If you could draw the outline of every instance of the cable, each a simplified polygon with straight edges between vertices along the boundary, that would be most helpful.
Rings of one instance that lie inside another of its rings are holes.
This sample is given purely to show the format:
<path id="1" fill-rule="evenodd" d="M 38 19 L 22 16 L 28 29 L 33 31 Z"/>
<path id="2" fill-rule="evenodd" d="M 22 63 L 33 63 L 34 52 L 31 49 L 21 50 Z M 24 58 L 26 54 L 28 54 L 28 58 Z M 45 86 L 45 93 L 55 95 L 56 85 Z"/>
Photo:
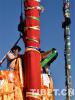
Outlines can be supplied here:
<path id="1" fill-rule="evenodd" d="M 21 1 L 21 9 L 20 18 L 20 22 L 18 26 L 18 31 L 20 31 L 23 35 L 24 31 L 24 23 L 23 14 L 22 10 L 23 12 L 22 0 Z"/>

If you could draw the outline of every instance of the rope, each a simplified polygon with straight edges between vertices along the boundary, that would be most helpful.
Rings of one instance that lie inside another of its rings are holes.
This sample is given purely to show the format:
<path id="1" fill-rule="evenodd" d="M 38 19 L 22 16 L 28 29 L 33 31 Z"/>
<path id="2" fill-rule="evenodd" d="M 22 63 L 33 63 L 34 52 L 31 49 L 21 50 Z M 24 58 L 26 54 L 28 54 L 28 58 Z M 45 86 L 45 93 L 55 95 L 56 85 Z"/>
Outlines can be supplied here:
<path id="1" fill-rule="evenodd" d="M 25 52 L 32 51 L 38 51 L 36 52 L 41 53 L 37 50 L 39 49 L 34 47 L 32 45 L 31 47 L 27 47 L 25 48 Z"/>
<path id="2" fill-rule="evenodd" d="M 39 43 L 39 41 L 33 38 L 30 38 L 26 37 L 26 40 L 33 41 L 37 43 Z"/>
<path id="3" fill-rule="evenodd" d="M 27 92 L 26 93 L 26 97 L 31 97 L 40 99 L 40 97 L 41 97 L 39 93 Z"/>
<path id="4" fill-rule="evenodd" d="M 42 11 L 44 10 L 44 8 L 41 4 L 41 6 L 34 6 L 36 7 L 32 6 L 33 7 L 29 6 L 31 7 L 26 7 L 25 10 L 31 10 L 36 9 Z"/>
<path id="5" fill-rule="evenodd" d="M 27 27 L 24 27 L 25 30 L 30 29 L 28 28 L 35 30 L 40 30 L 39 26 L 31 26 Z"/>
<path id="6" fill-rule="evenodd" d="M 33 16 L 28 16 L 25 18 L 29 18 L 40 21 L 41 20 L 37 17 Z"/>

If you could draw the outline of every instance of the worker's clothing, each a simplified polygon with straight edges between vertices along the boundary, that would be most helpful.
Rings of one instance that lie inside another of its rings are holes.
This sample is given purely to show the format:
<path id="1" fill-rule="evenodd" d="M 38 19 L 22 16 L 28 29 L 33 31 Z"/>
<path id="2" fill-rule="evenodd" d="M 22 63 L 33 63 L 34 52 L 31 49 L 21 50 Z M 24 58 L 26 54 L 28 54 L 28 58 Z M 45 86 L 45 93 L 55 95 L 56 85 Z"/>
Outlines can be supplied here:
<path id="1" fill-rule="evenodd" d="M 1 82 L 0 83 L 0 100 L 23 100 L 22 87 L 23 89 L 23 80 L 22 69 L 21 58 L 17 58 L 16 61 L 16 63 L 14 69 L 10 68 L 8 70 L 4 71 L 1 70 L 0 73 L 0 78 Z"/>
<path id="2" fill-rule="evenodd" d="M 41 74 L 41 100 L 54 100 L 54 96 L 53 87 L 53 83 L 52 78 L 47 75 L 49 74 Z"/>
<path id="3" fill-rule="evenodd" d="M 10 52 L 8 52 L 6 56 L 7 62 L 7 67 L 10 68 L 8 67 L 13 68 L 15 67 L 15 65 L 17 57 L 11 50 Z"/>

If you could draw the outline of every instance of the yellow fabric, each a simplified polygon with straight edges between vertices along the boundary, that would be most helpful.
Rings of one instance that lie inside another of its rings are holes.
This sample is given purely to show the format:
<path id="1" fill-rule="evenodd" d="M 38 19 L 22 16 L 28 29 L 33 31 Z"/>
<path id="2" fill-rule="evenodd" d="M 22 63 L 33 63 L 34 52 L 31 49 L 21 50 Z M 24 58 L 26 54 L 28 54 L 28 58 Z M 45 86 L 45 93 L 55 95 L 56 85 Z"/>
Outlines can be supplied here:
<path id="1" fill-rule="evenodd" d="M 22 94 L 23 81 L 22 70 L 21 66 L 22 68 L 21 64 L 21 60 L 19 57 L 16 62 L 15 69 L 16 70 L 9 70 L 11 71 L 8 70 L 4 71 L 0 71 L 0 80 L 3 80 L 1 81 L 2 83 L 0 85 L 1 85 L 0 90 L 0 100 L 23 100 L 23 92 Z"/>

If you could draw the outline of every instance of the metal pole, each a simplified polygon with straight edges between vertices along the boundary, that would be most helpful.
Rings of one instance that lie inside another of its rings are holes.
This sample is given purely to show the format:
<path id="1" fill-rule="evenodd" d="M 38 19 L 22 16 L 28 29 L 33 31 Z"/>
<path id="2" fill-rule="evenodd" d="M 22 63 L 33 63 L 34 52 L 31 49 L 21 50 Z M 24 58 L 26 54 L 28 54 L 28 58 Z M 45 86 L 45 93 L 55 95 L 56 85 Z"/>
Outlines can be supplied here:
<path id="1" fill-rule="evenodd" d="M 72 93 L 71 95 L 72 89 L 72 85 L 71 72 L 71 48 L 70 35 L 70 26 L 71 22 L 70 15 L 70 0 L 64 0 L 63 5 L 63 12 L 65 21 L 63 22 L 62 26 L 64 29 L 64 37 L 65 47 L 64 51 L 65 63 L 65 72 L 66 82 L 65 83 L 67 96 L 66 94 L 66 100 L 72 100 Z"/>

